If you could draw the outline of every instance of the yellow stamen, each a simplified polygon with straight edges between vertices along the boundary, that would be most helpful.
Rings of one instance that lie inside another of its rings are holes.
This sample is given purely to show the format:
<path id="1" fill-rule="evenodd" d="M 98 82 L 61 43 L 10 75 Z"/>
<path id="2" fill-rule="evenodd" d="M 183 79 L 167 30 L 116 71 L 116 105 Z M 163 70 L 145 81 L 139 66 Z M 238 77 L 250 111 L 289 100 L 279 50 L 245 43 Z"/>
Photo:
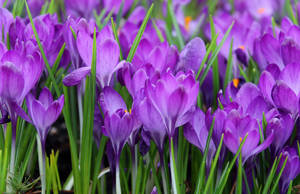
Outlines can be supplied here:
<path id="1" fill-rule="evenodd" d="M 238 88 L 239 83 L 239 79 L 237 78 L 235 78 L 231 81 L 233 81 L 233 84 L 235 88 Z"/>
<path id="2" fill-rule="evenodd" d="M 190 29 L 190 22 L 192 21 L 192 17 L 190 16 L 186 16 L 184 20 L 185 22 L 184 26 L 187 31 L 191 30 Z"/>
<path id="3" fill-rule="evenodd" d="M 245 46 L 243 45 L 239 46 L 238 48 L 244 51 L 245 50 Z"/>
<path id="4" fill-rule="evenodd" d="M 131 114 L 132 110 L 130 108 L 129 110 L 129 114 Z M 126 113 L 128 113 L 128 110 L 123 111 Z"/>
<path id="5" fill-rule="evenodd" d="M 265 8 L 260 8 L 256 11 L 260 14 L 263 14 L 265 12 Z"/>
<path id="6" fill-rule="evenodd" d="M 242 141 L 242 137 L 239 138 L 240 144 Z"/>

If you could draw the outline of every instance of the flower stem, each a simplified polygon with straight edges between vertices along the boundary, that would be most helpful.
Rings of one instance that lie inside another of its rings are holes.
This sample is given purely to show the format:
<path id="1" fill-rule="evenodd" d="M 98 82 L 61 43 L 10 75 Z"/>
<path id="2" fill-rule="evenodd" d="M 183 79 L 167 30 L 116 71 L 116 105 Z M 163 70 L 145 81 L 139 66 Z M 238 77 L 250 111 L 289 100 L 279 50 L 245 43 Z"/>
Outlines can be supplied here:
<path id="1" fill-rule="evenodd" d="M 116 166 L 116 194 L 121 194 L 121 190 L 120 179 L 120 172 L 119 165 L 119 161 L 117 161 Z"/>
<path id="2" fill-rule="evenodd" d="M 161 172 L 163 184 L 163 189 L 165 194 L 169 193 L 168 192 L 167 185 L 166 179 L 167 181 L 166 176 L 166 172 L 165 168 L 164 161 L 163 151 L 160 151 L 160 156 Z"/>
<path id="3" fill-rule="evenodd" d="M 39 136 L 37 135 L 38 152 L 39 168 L 41 180 L 42 188 L 42 194 L 45 194 L 46 192 L 46 178 L 45 173 L 46 175 L 45 157 L 45 152 L 44 145 L 42 145 L 41 141 Z"/>
<path id="4" fill-rule="evenodd" d="M 173 192 L 174 194 L 178 194 L 178 191 L 180 191 L 180 187 L 179 186 L 177 170 L 175 161 L 174 152 L 173 143 L 173 139 L 171 136 L 170 141 L 170 162 L 171 172 L 172 184 Z"/>
<path id="5" fill-rule="evenodd" d="M 137 147 L 136 145 L 131 148 L 132 160 L 132 193 L 134 194 L 135 192 L 136 183 L 137 169 Z"/>

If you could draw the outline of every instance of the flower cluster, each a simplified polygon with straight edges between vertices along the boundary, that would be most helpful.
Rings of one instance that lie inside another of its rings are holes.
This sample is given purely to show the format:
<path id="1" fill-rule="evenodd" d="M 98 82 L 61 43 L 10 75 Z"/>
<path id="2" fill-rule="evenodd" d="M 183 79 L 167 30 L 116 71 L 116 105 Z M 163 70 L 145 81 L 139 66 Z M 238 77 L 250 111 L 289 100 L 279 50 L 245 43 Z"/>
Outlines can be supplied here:
<path id="1" fill-rule="evenodd" d="M 147 1 L 119 0 L 5 1 L 0 1 L 0 27 L 0 192 L 20 192 L 11 187 L 15 184 L 5 181 L 12 176 L 21 184 L 24 177 L 15 176 L 20 167 L 22 176 L 30 176 L 35 164 L 28 165 L 29 158 L 39 157 L 42 193 L 54 189 L 60 180 L 55 162 L 47 163 L 47 136 L 57 121 L 60 130 L 67 129 L 71 159 L 73 183 L 67 189 L 73 189 L 75 193 L 102 192 L 97 179 L 103 179 L 107 165 L 115 177 L 114 188 L 117 194 L 125 191 L 135 193 L 181 193 L 194 191 L 198 193 L 212 191 L 224 192 L 235 189 L 237 193 L 247 192 L 282 193 L 290 192 L 299 182 L 297 177 L 300 173 L 299 123 L 300 94 L 300 4 L 279 0 L 249 1 L 237 0 L 233 1 L 173 0 L 153 1 L 155 5 Z M 38 144 L 38 154 L 32 154 L 34 145 L 30 143 L 36 136 Z M 230 172 L 237 181 L 228 181 Z M 23 147 L 29 146 L 30 150 L 25 152 Z M 10 158 L 10 166 L 4 159 Z M 130 176 L 132 185 L 128 186 Z M 29 130 L 36 127 L 36 131 Z"/>

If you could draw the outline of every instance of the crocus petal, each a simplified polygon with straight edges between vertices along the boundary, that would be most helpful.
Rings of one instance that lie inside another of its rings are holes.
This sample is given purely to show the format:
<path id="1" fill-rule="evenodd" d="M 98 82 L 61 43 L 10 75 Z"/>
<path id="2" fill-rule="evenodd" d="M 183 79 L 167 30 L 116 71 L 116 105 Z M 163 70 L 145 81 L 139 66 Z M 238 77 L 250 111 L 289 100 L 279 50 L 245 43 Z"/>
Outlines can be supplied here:
<path id="1" fill-rule="evenodd" d="M 279 77 L 279 79 L 284 81 L 285 85 L 286 83 L 288 87 L 293 90 L 296 95 L 298 96 L 300 92 L 300 64 L 298 63 L 291 63 L 287 65 L 286 65 L 284 69 L 282 71 Z"/>
<path id="2" fill-rule="evenodd" d="M 244 111 L 246 111 L 249 105 L 256 97 L 260 95 L 260 94 L 259 90 L 255 84 L 251 83 L 246 83 L 241 87 L 236 96 L 236 101 L 242 106 Z"/>
<path id="3" fill-rule="evenodd" d="M 15 102 L 11 102 L 12 109 L 14 109 L 14 110 L 17 114 L 19 116 L 23 119 L 29 123 L 32 123 L 32 121 L 28 116 L 24 110 L 16 103 Z"/>
<path id="4" fill-rule="evenodd" d="M 293 113 L 294 115 L 298 110 L 298 99 L 295 93 L 284 83 L 280 81 L 279 81 L 274 87 L 272 91 L 272 97 L 275 105 L 280 109 L 284 111 Z"/>
<path id="5" fill-rule="evenodd" d="M 51 93 L 49 89 L 45 87 L 46 88 L 43 88 L 41 92 L 39 97 L 39 101 L 43 104 L 45 108 L 48 108 L 53 101 L 53 98 Z"/>
<path id="6" fill-rule="evenodd" d="M 225 130 L 224 135 L 224 142 L 226 146 L 232 153 L 236 153 L 238 149 L 239 145 L 240 141 L 239 143 L 239 140 L 235 138 L 235 137 L 230 130 Z"/>
<path id="7" fill-rule="evenodd" d="M 159 147 L 161 150 L 163 147 L 163 142 L 166 135 L 166 126 L 162 120 L 161 116 L 154 106 L 150 103 L 149 99 L 145 98 L 139 105 L 138 110 L 138 117 L 141 121 L 143 123 L 144 129 L 150 133 L 155 142 Z"/>
<path id="8" fill-rule="evenodd" d="M 81 32 L 80 30 L 77 36 L 77 45 L 78 51 L 82 59 L 87 66 L 91 66 L 92 61 L 93 45 L 93 40 L 90 35 L 86 32 L 82 30 Z"/>
<path id="9" fill-rule="evenodd" d="M 105 87 L 100 95 L 100 104 L 103 109 L 104 113 L 109 112 L 109 114 L 113 114 L 115 112 L 120 109 L 125 110 L 127 109 L 126 105 L 124 101 L 120 95 L 115 90 L 110 87 Z"/>
<path id="10" fill-rule="evenodd" d="M 260 78 L 259 83 L 258 85 L 262 94 L 267 101 L 271 104 L 273 104 L 273 101 L 271 95 L 272 90 L 274 85 L 275 85 L 275 81 L 273 77 L 270 72 L 265 71 L 261 74 Z"/>
<path id="11" fill-rule="evenodd" d="M 20 71 L 18 71 L 14 65 L 10 63 L 4 63 L 6 64 L 0 66 L 0 96 L 1 96 L 8 99 L 12 99 L 16 100 L 19 99 L 22 94 L 24 87 L 24 80 L 23 76 Z"/>
<path id="12" fill-rule="evenodd" d="M 64 77 L 63 84 L 67 86 L 71 86 L 78 85 L 81 81 L 82 80 L 91 72 L 91 68 L 89 67 L 84 67 L 77 69 L 72 72 L 66 76 Z"/>
<path id="13" fill-rule="evenodd" d="M 110 83 L 112 75 L 117 69 L 115 68 L 118 64 L 120 51 L 117 43 L 111 39 L 107 39 L 107 40 L 103 42 L 100 46 L 99 50 L 100 50 L 97 56 L 97 68 L 96 66 L 97 77 L 99 80 L 102 87 L 108 86 Z"/>

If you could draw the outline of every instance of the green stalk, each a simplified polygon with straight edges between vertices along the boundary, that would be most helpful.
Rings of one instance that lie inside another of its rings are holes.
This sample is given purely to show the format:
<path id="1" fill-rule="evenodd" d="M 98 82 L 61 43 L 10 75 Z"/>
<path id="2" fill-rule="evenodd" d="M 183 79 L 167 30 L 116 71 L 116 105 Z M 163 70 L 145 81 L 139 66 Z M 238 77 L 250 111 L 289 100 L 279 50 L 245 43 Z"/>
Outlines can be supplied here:
<path id="1" fill-rule="evenodd" d="M 170 139 L 170 165 L 171 173 L 172 183 L 173 193 L 176 194 L 180 193 L 180 189 L 179 184 L 178 175 L 176 165 L 174 153 L 173 140 L 172 136 Z"/>
<path id="2" fill-rule="evenodd" d="M 117 161 L 116 168 L 116 194 L 121 194 L 121 189 L 120 178 L 120 174 L 119 161 Z"/>
<path id="3" fill-rule="evenodd" d="M 42 189 L 42 194 L 45 194 L 46 192 L 46 169 L 45 156 L 45 152 L 44 145 L 42 145 L 39 135 L 38 134 L 36 135 L 38 152 L 39 169 L 41 179 Z"/>

